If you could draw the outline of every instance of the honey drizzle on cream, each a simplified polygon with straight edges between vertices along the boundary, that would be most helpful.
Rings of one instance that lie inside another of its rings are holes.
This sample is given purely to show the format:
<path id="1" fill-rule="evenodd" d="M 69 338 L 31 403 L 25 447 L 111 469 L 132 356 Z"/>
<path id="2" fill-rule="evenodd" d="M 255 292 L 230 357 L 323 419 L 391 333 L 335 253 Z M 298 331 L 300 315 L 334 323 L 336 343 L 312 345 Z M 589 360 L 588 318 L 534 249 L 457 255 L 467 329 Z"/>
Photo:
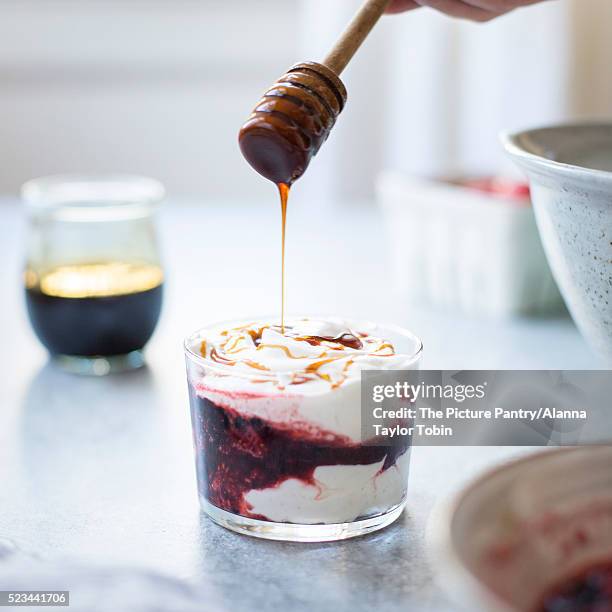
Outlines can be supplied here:
<path id="1" fill-rule="evenodd" d="M 348 377 L 348 370 L 355 361 L 350 353 L 329 357 L 329 351 L 344 351 L 349 347 L 362 355 L 381 357 L 388 357 L 396 355 L 392 343 L 383 341 L 372 351 L 363 351 L 369 345 L 376 344 L 376 340 L 368 338 L 368 334 L 347 332 L 336 338 L 317 336 L 285 334 L 295 340 L 307 342 L 313 346 L 319 346 L 324 349 L 318 356 L 295 356 L 288 347 L 278 344 L 269 344 L 261 343 L 263 331 L 274 326 L 264 325 L 253 329 L 254 322 L 219 332 L 226 340 L 219 345 L 221 352 L 233 354 L 247 350 L 248 346 L 240 347 L 240 342 L 250 337 L 257 351 L 265 349 L 275 349 L 280 350 L 289 358 L 294 360 L 305 359 L 318 359 L 306 366 L 304 372 L 294 372 L 291 376 L 290 385 L 299 385 L 313 380 L 320 379 L 329 383 L 332 389 L 340 387 Z M 346 359 L 341 371 L 340 378 L 334 382 L 329 374 L 319 371 L 327 364 Z M 210 350 L 210 359 L 223 365 L 234 366 L 239 362 L 219 353 L 215 346 Z M 241 363 L 255 370 L 271 372 L 270 368 L 253 360 L 243 359 Z M 200 351 L 203 356 L 207 356 L 207 342 L 203 340 L 200 347 Z M 262 383 L 275 381 L 267 379 L 254 379 L 250 382 Z M 235 337 L 230 336 L 230 332 L 244 332 Z M 277 383 L 279 390 L 285 387 Z M 390 351 L 385 354 L 381 351 Z"/>
<path id="2" fill-rule="evenodd" d="M 256 348 L 256 350 L 269 349 L 278 349 L 284 352 L 287 357 L 294 360 L 298 359 L 302 359 L 305 357 L 296 356 L 292 354 L 288 347 L 283 345 L 271 344 L 259 344 Z"/>
<path id="3" fill-rule="evenodd" d="M 339 380 L 331 386 L 334 388 L 334 389 L 340 387 L 346 380 L 348 376 L 348 370 L 350 366 L 354 363 L 354 359 L 350 358 L 349 358 L 345 364 L 343 368 L 340 380 Z"/>
<path id="4" fill-rule="evenodd" d="M 210 356 L 211 360 L 224 365 L 232 366 L 236 365 L 236 361 L 229 359 L 218 354 L 216 347 L 213 347 L 211 351 Z"/>
<path id="5" fill-rule="evenodd" d="M 334 358 L 329 358 L 320 360 L 311 364 L 306 367 L 306 372 L 314 374 L 332 385 L 334 389 L 334 385 L 329 374 L 322 373 L 319 371 L 321 367 L 329 363 L 337 361 L 345 357 L 336 357 Z"/>
<path id="6" fill-rule="evenodd" d="M 385 342 L 379 346 L 372 354 L 372 355 L 380 357 L 386 357 L 395 356 L 395 350 L 393 345 L 387 342 Z M 387 349 L 391 352 L 384 354 L 380 354 L 380 351 L 382 351 L 386 349 Z"/>
<path id="7" fill-rule="evenodd" d="M 267 371 L 271 371 L 268 367 L 251 360 L 245 360 L 241 363 L 243 363 L 248 366 L 258 370 Z"/>

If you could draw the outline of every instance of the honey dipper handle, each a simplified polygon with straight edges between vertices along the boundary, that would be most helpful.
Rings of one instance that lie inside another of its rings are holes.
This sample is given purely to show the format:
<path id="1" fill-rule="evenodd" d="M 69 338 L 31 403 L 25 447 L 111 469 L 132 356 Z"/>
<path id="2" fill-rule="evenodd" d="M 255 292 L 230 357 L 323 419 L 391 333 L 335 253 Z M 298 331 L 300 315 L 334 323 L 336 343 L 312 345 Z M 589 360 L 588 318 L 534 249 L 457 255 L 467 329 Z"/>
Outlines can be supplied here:
<path id="1" fill-rule="evenodd" d="M 366 0 L 335 44 L 333 48 L 325 58 L 322 63 L 333 71 L 336 75 L 340 75 L 379 19 L 390 2 L 390 0 Z"/>

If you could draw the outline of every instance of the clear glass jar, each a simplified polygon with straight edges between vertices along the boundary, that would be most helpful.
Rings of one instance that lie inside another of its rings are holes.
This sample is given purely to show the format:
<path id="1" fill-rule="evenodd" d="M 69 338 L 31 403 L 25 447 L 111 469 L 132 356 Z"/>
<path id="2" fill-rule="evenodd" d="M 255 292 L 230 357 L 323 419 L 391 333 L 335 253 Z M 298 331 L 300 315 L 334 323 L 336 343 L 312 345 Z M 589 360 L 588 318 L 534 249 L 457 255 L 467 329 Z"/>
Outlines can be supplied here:
<path id="1" fill-rule="evenodd" d="M 30 180 L 21 189 L 28 216 L 27 252 L 24 279 L 28 315 L 35 333 L 54 359 L 70 371 L 100 375 L 144 365 L 142 350 L 155 329 L 161 310 L 163 286 L 163 272 L 160 263 L 154 219 L 155 210 L 165 195 L 163 186 L 153 179 L 126 175 L 91 176 L 60 175 Z"/>
<path id="2" fill-rule="evenodd" d="M 306 380 L 312 365 L 288 379 L 287 372 L 258 366 L 254 374 L 245 373 L 214 353 L 205 358 L 202 353 L 211 337 L 228 335 L 223 330 L 244 329 L 244 321 L 232 321 L 211 325 L 186 339 L 185 348 L 199 496 L 202 508 L 213 521 L 234 531 L 266 539 L 298 541 L 331 541 L 362 535 L 385 527 L 401 516 L 406 500 L 411 442 L 409 435 L 398 435 L 386 445 L 376 445 L 374 439 L 363 440 L 361 428 L 361 387 L 359 375 L 335 384 L 321 383 L 322 378 Z M 368 322 L 351 322 L 350 328 L 361 337 L 380 338 L 394 346 L 399 358 L 388 369 L 419 369 L 422 345 L 416 336 L 400 328 L 378 326 Z M 256 318 L 257 326 L 278 328 L 275 318 Z M 291 350 L 285 352 L 289 359 L 296 359 Z M 258 349 L 264 346 L 252 337 Z M 274 343 L 268 348 L 283 349 Z"/>

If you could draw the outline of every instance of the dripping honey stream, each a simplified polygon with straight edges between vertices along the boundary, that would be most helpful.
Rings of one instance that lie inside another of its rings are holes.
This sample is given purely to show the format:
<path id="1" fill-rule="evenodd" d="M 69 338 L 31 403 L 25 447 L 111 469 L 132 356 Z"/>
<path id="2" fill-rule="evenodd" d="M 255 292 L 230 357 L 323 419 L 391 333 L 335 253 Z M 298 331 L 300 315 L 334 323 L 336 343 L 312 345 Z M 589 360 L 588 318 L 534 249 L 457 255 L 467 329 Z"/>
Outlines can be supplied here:
<path id="1" fill-rule="evenodd" d="M 322 62 L 304 62 L 294 65 L 269 88 L 257 104 L 239 132 L 239 146 L 246 160 L 257 172 L 277 185 L 280 193 L 282 220 L 281 334 L 285 334 L 285 233 L 287 202 L 291 185 L 303 175 L 311 160 L 326 140 L 347 101 L 347 91 L 339 76 L 362 44 L 389 4 L 391 0 L 364 0 L 362 5 L 328 54 Z"/>
<path id="2" fill-rule="evenodd" d="M 285 319 L 285 247 L 286 225 L 286 220 L 287 206 L 290 189 L 289 185 L 284 183 L 279 183 L 278 186 L 280 196 L 281 212 L 281 222 L 282 226 L 281 231 L 281 309 L 281 333 L 285 334 L 285 327 L 284 323 Z"/>

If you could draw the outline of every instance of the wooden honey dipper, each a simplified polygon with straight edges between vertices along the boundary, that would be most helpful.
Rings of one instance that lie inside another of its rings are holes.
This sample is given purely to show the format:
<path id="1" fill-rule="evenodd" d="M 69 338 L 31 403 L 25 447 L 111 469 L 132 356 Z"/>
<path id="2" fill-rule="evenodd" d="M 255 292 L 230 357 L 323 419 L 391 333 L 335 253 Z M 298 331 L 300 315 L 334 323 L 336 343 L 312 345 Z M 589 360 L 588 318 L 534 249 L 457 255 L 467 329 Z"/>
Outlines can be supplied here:
<path id="1" fill-rule="evenodd" d="M 279 185 L 289 186 L 302 175 L 313 157 L 327 138 L 347 100 L 347 91 L 339 76 L 363 42 L 388 5 L 391 0 L 366 0 L 322 63 L 310 62 L 299 63 L 291 68 L 267 90 L 240 131 L 239 142 L 242 153 L 251 166 L 261 175 Z"/>

